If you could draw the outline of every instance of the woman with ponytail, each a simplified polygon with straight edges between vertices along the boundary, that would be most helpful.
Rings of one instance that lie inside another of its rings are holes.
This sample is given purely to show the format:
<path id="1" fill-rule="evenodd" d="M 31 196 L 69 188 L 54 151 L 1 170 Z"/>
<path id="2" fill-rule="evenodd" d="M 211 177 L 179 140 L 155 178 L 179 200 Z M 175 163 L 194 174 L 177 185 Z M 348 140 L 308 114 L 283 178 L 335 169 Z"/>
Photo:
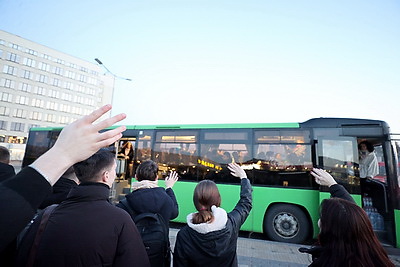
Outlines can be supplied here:
<path id="1" fill-rule="evenodd" d="M 180 230 L 177 236 L 174 250 L 173 261 L 173 266 L 205 266 L 209 267 L 214 266 L 238 266 L 236 251 L 238 234 L 241 226 L 245 221 L 252 207 L 252 188 L 245 172 L 238 164 L 232 163 L 227 166 L 232 175 L 241 179 L 241 184 L 240 199 L 232 211 L 228 213 L 220 207 L 221 203 L 221 197 L 218 189 L 215 183 L 209 180 L 204 180 L 198 183 L 194 191 L 193 200 L 197 212 L 187 215 L 187 225 Z"/>

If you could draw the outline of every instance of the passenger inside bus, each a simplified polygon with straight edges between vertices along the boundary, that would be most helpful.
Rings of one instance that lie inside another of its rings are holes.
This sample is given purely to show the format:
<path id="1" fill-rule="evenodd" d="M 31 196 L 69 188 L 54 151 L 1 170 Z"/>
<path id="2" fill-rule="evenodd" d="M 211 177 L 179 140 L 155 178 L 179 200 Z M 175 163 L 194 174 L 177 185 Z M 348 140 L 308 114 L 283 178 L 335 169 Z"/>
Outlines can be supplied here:
<path id="1" fill-rule="evenodd" d="M 362 141 L 358 146 L 359 151 L 360 169 L 360 178 L 374 178 L 379 172 L 378 161 L 376 155 L 374 151 L 374 146 L 368 141 Z"/>

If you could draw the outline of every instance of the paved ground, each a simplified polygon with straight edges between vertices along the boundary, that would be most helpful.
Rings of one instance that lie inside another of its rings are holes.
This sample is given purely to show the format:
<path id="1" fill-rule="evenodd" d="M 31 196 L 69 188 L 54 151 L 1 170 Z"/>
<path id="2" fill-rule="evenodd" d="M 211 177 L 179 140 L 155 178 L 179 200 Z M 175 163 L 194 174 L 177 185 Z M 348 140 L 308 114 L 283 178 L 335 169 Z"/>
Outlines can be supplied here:
<path id="1" fill-rule="evenodd" d="M 299 267 L 308 266 L 311 262 L 311 258 L 306 254 L 298 252 L 298 248 L 304 246 L 304 245 L 291 244 L 287 243 L 274 242 L 266 240 L 239 237 L 238 242 L 238 250 L 237 248 L 239 267 L 258 266 L 265 266 L 278 267 L 288 266 Z M 400 266 L 400 249 L 395 249 L 387 249 L 391 259 L 396 266 Z M 171 228 L 170 231 L 170 238 L 171 246 L 174 247 L 176 235 L 179 229 Z"/>

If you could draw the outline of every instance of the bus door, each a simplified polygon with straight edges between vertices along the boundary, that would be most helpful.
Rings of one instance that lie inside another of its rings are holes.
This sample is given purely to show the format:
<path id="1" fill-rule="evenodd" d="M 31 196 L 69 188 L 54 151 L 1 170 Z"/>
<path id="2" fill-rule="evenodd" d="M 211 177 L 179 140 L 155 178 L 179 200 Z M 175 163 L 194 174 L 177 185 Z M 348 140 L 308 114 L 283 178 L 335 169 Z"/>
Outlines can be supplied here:
<path id="1" fill-rule="evenodd" d="M 317 167 L 321 168 L 329 172 L 339 184 L 343 185 L 346 189 L 353 197 L 357 204 L 361 205 L 361 198 L 360 181 L 358 178 L 358 160 L 357 137 L 319 137 L 316 145 L 317 157 Z M 329 189 L 324 186 L 320 186 L 320 202 L 325 199 L 330 197 Z"/>
<path id="2" fill-rule="evenodd" d="M 135 157 L 135 155 L 136 137 L 124 137 L 120 139 L 119 139 L 116 145 L 117 157 L 117 173 L 118 179 L 125 180 L 130 180 L 131 177 L 132 179 L 133 173 L 133 164 Z"/>
<path id="3" fill-rule="evenodd" d="M 133 166 L 135 155 L 136 137 L 123 137 L 114 144 L 116 153 L 116 158 L 117 164 L 116 171 L 117 177 L 115 181 L 111 190 L 111 198 L 113 202 L 117 202 L 130 192 L 130 180 L 133 174 Z"/>

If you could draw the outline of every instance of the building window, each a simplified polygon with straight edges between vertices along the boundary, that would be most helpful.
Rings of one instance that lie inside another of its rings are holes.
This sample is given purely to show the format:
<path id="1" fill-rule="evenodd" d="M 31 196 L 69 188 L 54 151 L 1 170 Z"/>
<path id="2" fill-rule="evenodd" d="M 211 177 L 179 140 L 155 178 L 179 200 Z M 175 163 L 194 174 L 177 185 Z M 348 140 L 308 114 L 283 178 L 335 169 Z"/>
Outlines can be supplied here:
<path id="1" fill-rule="evenodd" d="M 35 60 L 34 60 L 30 58 L 24 58 L 23 64 L 30 67 L 34 67 L 35 65 Z"/>
<path id="2" fill-rule="evenodd" d="M 22 51 L 22 47 L 16 44 L 12 43 L 10 43 L 9 46 L 14 49 L 21 51 Z"/>
<path id="3" fill-rule="evenodd" d="M 46 119 L 45 120 L 49 122 L 56 122 L 56 115 L 52 114 L 46 114 L 45 118 L 46 116 Z"/>
<path id="4" fill-rule="evenodd" d="M 30 49 L 26 49 L 26 53 L 37 56 L 38 55 L 37 51 Z"/>
<path id="5" fill-rule="evenodd" d="M 0 93 L 0 100 L 4 102 L 12 102 L 12 95 L 8 93 L 4 92 Z"/>
<path id="6" fill-rule="evenodd" d="M 48 54 L 43 54 L 43 56 L 42 56 L 44 59 L 51 60 L 51 56 L 47 55 Z"/>
<path id="7" fill-rule="evenodd" d="M 15 109 L 14 112 L 14 117 L 22 118 L 26 118 L 27 112 L 26 110 L 20 109 Z"/>
<path id="8" fill-rule="evenodd" d="M 25 124 L 16 122 L 11 122 L 11 126 L 10 130 L 13 131 L 19 131 L 23 132 L 25 127 Z"/>
<path id="9" fill-rule="evenodd" d="M 41 87 L 35 87 L 34 89 L 34 93 L 37 94 L 41 95 L 45 95 L 45 88 Z"/>
<path id="10" fill-rule="evenodd" d="M 56 78 L 54 78 L 53 81 L 53 85 L 59 87 L 61 84 L 60 80 Z"/>
<path id="11" fill-rule="evenodd" d="M 85 75 L 79 75 L 79 76 L 78 80 L 82 82 L 86 82 L 87 78 Z"/>
<path id="12" fill-rule="evenodd" d="M 10 108 L 6 107 L 0 106 L 0 115 L 5 116 L 9 116 L 10 112 Z"/>
<path id="13" fill-rule="evenodd" d="M 16 99 L 16 103 L 19 104 L 24 105 L 28 105 L 29 101 L 29 98 L 24 96 L 17 96 Z"/>
<path id="14" fill-rule="evenodd" d="M 58 103 L 52 102 L 47 102 L 46 108 L 52 110 L 57 110 L 58 108 Z"/>
<path id="15" fill-rule="evenodd" d="M 31 92 L 31 85 L 26 83 L 20 83 L 19 86 L 19 90 L 23 91 L 24 92 Z"/>
<path id="16" fill-rule="evenodd" d="M 34 99 L 36 98 L 32 99 L 32 106 L 37 107 L 43 108 L 44 106 L 44 100 L 38 99 Z"/>
<path id="17" fill-rule="evenodd" d="M 34 111 L 34 112 L 31 113 L 30 119 L 35 120 L 41 120 L 42 118 L 42 113 Z"/>
<path id="18" fill-rule="evenodd" d="M 32 72 L 27 70 L 23 70 L 22 76 L 20 76 L 27 79 L 31 79 L 33 78 L 33 74 Z"/>
<path id="19" fill-rule="evenodd" d="M 50 69 L 50 65 L 46 63 L 40 62 L 39 62 L 38 67 L 40 70 L 47 71 L 47 73 Z"/>
<path id="20" fill-rule="evenodd" d="M 19 62 L 20 57 L 16 54 L 12 53 L 8 53 L 7 56 L 7 60 L 14 62 L 20 63 Z"/>
<path id="21" fill-rule="evenodd" d="M 16 68 L 12 66 L 4 65 L 3 72 L 4 73 L 6 73 L 12 75 L 16 75 L 17 71 L 17 68 Z"/>
<path id="22" fill-rule="evenodd" d="M 65 82 L 65 88 L 71 90 L 73 90 L 73 84 L 70 82 Z"/>
<path id="23" fill-rule="evenodd" d="M 65 61 L 61 59 L 57 58 L 56 60 L 55 58 L 55 62 L 61 64 L 65 64 Z"/>
<path id="24" fill-rule="evenodd" d="M 48 91 L 48 96 L 54 98 L 60 98 L 60 94 L 58 90 L 54 90 L 50 89 Z"/>
<path id="25" fill-rule="evenodd" d="M 61 99 L 71 102 L 72 100 L 72 95 L 67 93 L 62 93 L 61 95 Z"/>
<path id="26" fill-rule="evenodd" d="M 58 75 L 62 75 L 63 69 L 59 67 L 55 67 L 53 70 L 53 74 L 54 73 Z"/>
<path id="27" fill-rule="evenodd" d="M 71 71 L 69 71 L 67 70 L 65 74 L 66 77 L 73 79 L 75 79 L 75 73 Z"/>
<path id="28" fill-rule="evenodd" d="M 15 82 L 13 80 L 7 79 L 2 79 L 1 82 L 1 86 L 8 88 L 15 88 Z"/>
<path id="29" fill-rule="evenodd" d="M 48 77 L 44 75 L 40 74 L 38 77 L 38 81 L 42 83 L 47 83 L 48 79 Z"/>
<path id="30" fill-rule="evenodd" d="M 4 121 L 0 120 L 0 129 L 3 130 L 7 130 L 7 121 Z"/>
<path id="31" fill-rule="evenodd" d="M 0 39 L 0 45 L 5 45 L 5 41 L 2 39 Z"/>

